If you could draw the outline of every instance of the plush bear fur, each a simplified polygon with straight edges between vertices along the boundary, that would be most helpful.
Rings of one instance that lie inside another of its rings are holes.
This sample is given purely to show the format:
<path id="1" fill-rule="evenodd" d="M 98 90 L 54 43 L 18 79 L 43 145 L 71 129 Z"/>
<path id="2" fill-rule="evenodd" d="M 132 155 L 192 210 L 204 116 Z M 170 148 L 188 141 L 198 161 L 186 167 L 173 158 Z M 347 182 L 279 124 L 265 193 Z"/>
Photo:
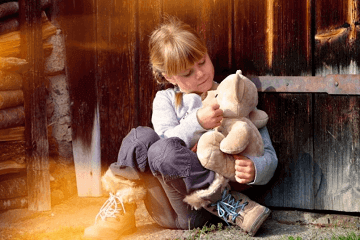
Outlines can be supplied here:
<path id="1" fill-rule="evenodd" d="M 212 170 L 222 175 L 232 181 L 235 181 L 235 164 L 233 154 L 238 154 L 246 156 L 262 156 L 264 153 L 264 148 L 263 141 L 258 129 L 265 126 L 268 120 L 268 115 L 263 111 L 256 109 L 258 102 L 258 96 L 257 89 L 254 83 L 243 75 L 239 69 L 235 74 L 230 75 L 223 80 L 218 86 L 216 90 L 209 90 L 203 98 L 203 105 L 206 105 L 214 101 L 215 98 L 223 111 L 223 118 L 221 126 L 214 129 L 203 134 L 199 140 L 197 147 L 197 154 L 200 161 L 205 168 Z"/>

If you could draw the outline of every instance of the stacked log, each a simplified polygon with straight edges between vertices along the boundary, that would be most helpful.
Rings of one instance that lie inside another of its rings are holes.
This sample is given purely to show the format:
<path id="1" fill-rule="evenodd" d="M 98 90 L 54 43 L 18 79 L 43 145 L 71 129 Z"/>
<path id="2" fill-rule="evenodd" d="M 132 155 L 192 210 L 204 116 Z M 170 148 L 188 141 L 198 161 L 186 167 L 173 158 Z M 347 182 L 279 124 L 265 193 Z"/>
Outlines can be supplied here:
<path id="1" fill-rule="evenodd" d="M 24 138 L 25 122 L 24 99 L 22 90 L 23 84 L 23 75 L 27 70 L 27 62 L 20 58 L 20 43 L 21 39 L 20 35 L 18 13 L 19 9 L 19 5 L 17 1 L 10 1 L 0 4 L 0 210 L 27 207 L 26 171 L 25 154 L 25 142 Z M 57 31 L 56 27 L 49 21 L 44 11 L 43 13 L 42 29 L 43 43 L 45 56 L 49 56 L 52 51 L 52 44 L 46 41 L 51 37 L 55 35 Z M 49 7 L 51 2 L 50 0 L 42 0 L 42 9 Z"/>

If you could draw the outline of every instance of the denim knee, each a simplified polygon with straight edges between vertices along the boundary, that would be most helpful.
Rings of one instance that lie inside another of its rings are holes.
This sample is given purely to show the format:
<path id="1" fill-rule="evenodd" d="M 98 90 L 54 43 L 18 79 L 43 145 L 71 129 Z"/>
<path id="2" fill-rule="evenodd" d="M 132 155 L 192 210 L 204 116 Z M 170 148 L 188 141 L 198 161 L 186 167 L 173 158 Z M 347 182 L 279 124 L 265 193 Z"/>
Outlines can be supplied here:
<path id="1" fill-rule="evenodd" d="M 135 180 L 140 178 L 141 173 L 145 172 L 148 168 L 148 151 L 152 144 L 158 141 L 160 138 L 152 128 L 140 126 L 136 128 L 133 128 L 123 140 L 119 151 L 118 156 L 117 162 L 110 165 L 111 171 L 115 174 L 126 178 Z"/>
<path id="2" fill-rule="evenodd" d="M 148 153 L 148 160 L 149 166 L 154 176 L 161 175 L 166 183 L 169 180 L 187 177 L 189 176 L 191 168 L 191 161 L 193 157 L 189 152 L 190 151 L 186 146 L 184 142 L 180 138 L 176 137 L 171 137 L 173 138 L 161 139 L 156 142 L 149 148 Z"/>

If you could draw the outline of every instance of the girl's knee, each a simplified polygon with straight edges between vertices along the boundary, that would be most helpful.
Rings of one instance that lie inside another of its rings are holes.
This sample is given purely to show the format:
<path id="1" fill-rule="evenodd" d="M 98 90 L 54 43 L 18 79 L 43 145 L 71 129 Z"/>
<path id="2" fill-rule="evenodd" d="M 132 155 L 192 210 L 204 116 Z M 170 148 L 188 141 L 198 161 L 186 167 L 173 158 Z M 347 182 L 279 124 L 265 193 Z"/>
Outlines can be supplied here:
<path id="1" fill-rule="evenodd" d="M 165 139 L 161 139 L 155 143 L 149 148 L 148 153 L 148 160 L 150 168 L 155 176 L 159 174 L 163 175 L 165 179 L 169 178 L 170 179 L 176 177 L 186 177 L 190 169 L 190 162 L 192 157 L 190 153 L 191 151 L 187 148 L 185 144 L 181 139 L 177 138 L 169 138 Z"/>

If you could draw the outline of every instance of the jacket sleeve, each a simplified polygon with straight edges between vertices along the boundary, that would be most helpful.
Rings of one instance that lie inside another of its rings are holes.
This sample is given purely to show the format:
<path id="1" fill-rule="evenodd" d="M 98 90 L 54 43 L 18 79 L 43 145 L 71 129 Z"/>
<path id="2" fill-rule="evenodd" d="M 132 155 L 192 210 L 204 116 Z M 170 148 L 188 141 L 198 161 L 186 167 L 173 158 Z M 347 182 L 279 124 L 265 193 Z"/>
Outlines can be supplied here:
<path id="1" fill-rule="evenodd" d="M 183 140 L 188 148 L 190 148 L 197 142 L 198 138 L 194 137 L 206 131 L 199 123 L 197 117 L 197 110 L 199 109 L 194 109 L 186 115 L 183 119 L 179 119 L 176 114 L 173 97 L 168 92 L 158 91 L 154 99 L 153 104 L 152 122 L 155 132 L 162 138 L 178 137 Z"/>
<path id="2" fill-rule="evenodd" d="M 264 185 L 268 183 L 273 176 L 278 164 L 278 159 L 274 148 L 273 147 L 268 131 L 266 127 L 262 127 L 264 128 L 259 129 L 259 131 L 261 135 L 264 142 L 264 155 L 260 157 L 256 157 L 248 156 L 247 157 L 252 160 L 255 166 L 255 178 L 253 182 L 248 184 L 260 185 Z"/>

